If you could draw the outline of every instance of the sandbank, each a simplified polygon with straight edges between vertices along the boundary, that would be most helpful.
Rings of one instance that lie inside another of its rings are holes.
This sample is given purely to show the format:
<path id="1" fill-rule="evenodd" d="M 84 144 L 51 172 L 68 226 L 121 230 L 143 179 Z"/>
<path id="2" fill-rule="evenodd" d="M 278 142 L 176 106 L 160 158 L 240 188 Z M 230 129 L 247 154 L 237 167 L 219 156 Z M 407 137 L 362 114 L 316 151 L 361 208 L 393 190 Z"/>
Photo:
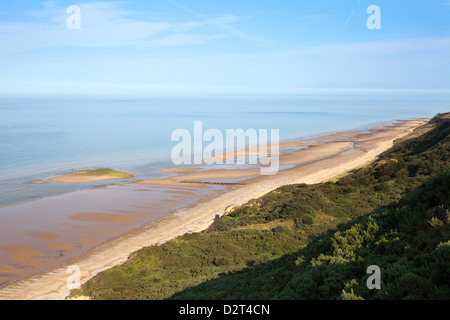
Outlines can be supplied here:
<path id="1" fill-rule="evenodd" d="M 83 183 L 90 182 L 111 180 L 120 179 L 125 179 L 132 178 L 134 175 L 113 170 L 107 169 L 97 169 L 95 170 L 88 170 L 68 173 L 64 175 L 48 179 L 47 181 L 51 182 L 64 183 Z"/>

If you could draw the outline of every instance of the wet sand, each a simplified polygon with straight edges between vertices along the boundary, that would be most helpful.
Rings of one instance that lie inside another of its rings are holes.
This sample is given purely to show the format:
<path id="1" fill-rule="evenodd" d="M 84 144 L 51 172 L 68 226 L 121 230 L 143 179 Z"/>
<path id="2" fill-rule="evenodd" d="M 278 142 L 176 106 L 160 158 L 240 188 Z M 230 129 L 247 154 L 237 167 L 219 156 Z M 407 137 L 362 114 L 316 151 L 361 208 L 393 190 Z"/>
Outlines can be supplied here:
<path id="1" fill-rule="evenodd" d="M 69 252 L 74 252 L 72 258 L 64 261 L 64 266 L 55 268 L 50 272 L 44 272 L 0 289 L 0 299 L 63 299 L 69 292 L 66 286 L 67 276 L 65 266 L 75 264 L 80 267 L 82 283 L 101 271 L 123 262 L 133 252 L 145 246 L 162 243 L 182 234 L 205 230 L 213 221 L 216 215 L 222 215 L 230 207 L 240 205 L 254 198 L 259 197 L 282 185 L 297 183 L 316 183 L 328 180 L 371 161 L 379 154 L 392 146 L 394 140 L 409 133 L 418 126 L 424 124 L 427 120 L 421 119 L 401 122 L 387 127 L 373 129 L 369 132 L 344 132 L 306 140 L 292 141 L 280 145 L 280 149 L 290 147 L 306 147 L 308 148 L 281 153 L 280 163 L 296 165 L 271 176 L 254 175 L 257 169 L 203 169 L 173 171 L 176 175 L 165 178 L 151 179 L 114 187 L 118 190 L 115 197 L 122 193 L 122 200 L 127 199 L 127 207 L 116 208 L 116 213 L 109 210 L 94 210 L 91 205 L 89 209 L 81 208 L 63 213 L 64 221 L 58 224 L 59 228 L 70 226 L 73 234 L 68 236 L 49 226 L 27 230 L 28 236 L 48 242 L 46 248 L 54 248 L 58 243 Z M 6 275 L 15 274 L 19 277 L 30 270 L 23 264 L 17 263 L 33 251 L 33 259 L 41 259 L 50 252 L 14 241 L 10 243 L 0 244 L 0 258 L 8 257 L 9 264 L 0 267 L 0 281 L 4 281 Z M 213 190 L 212 186 L 201 183 L 210 180 L 232 179 L 237 177 L 245 178 L 239 185 Z M 139 203 L 141 197 L 129 197 L 137 192 L 152 194 L 160 188 L 164 190 L 156 197 L 158 201 L 151 203 Z M 8 225 L 7 230 L 12 238 L 24 232 L 19 221 L 17 225 Z M 98 232 L 121 235 L 107 242 L 95 241 Z M 100 194 L 95 196 L 96 200 L 104 203 L 103 207 L 96 203 L 95 208 L 111 208 L 108 198 Z M 188 203 L 185 199 L 206 192 L 200 201 Z M 80 250 L 77 244 L 92 246 L 90 250 Z M 35 260 L 29 260 L 28 267 L 37 269 Z M 167 207 L 176 204 L 171 213 L 167 215 Z M 156 211 L 165 209 L 166 213 L 155 216 Z M 32 208 L 41 215 L 42 211 L 33 204 Z M 62 205 L 67 203 L 67 199 L 58 198 Z M 10 246 L 14 243 L 27 248 Z M 131 188 L 133 192 L 126 192 L 125 187 Z M 84 190 L 89 194 L 97 190 Z M 147 217 L 147 221 L 138 217 Z M 167 196 L 161 198 L 160 194 Z"/>
<path id="2" fill-rule="evenodd" d="M 0 208 L 0 277 L 3 285 L 9 282 L 17 281 L 60 265 L 121 234 L 128 232 L 175 210 L 196 202 L 203 197 L 214 192 L 219 189 L 208 186 L 194 187 L 174 187 L 154 186 L 150 188 L 144 188 L 136 184 L 123 184 L 99 188 L 78 191 L 62 195 L 40 199 L 21 204 Z"/>

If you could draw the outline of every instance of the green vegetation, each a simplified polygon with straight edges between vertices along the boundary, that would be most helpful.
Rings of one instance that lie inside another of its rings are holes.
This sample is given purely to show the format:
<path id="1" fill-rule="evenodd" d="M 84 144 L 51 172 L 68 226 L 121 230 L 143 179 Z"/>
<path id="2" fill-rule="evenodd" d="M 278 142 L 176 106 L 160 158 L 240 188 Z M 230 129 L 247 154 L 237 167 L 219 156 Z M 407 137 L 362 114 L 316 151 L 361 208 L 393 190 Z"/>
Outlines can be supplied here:
<path id="1" fill-rule="evenodd" d="M 109 169 L 95 169 L 93 170 L 88 170 L 70 173 L 69 175 L 76 176 L 104 176 L 113 177 L 117 179 L 122 179 L 131 178 L 134 176 L 129 174 Z"/>
<path id="2" fill-rule="evenodd" d="M 66 176 L 87 177 L 106 177 L 116 179 L 124 179 L 133 178 L 133 175 L 126 173 L 113 170 L 109 169 L 95 169 L 93 170 L 87 170 L 68 173 Z"/>
<path id="3" fill-rule="evenodd" d="M 214 222 L 205 233 L 184 235 L 162 245 L 147 247 L 133 254 L 126 263 L 100 273 L 70 295 L 85 295 L 95 299 L 407 299 L 450 299 L 450 248 L 449 207 L 450 173 L 449 168 L 450 148 L 449 137 L 450 125 L 449 114 L 437 116 L 408 139 L 403 139 L 371 165 L 354 171 L 337 181 L 312 185 L 292 185 L 282 187 L 258 199 L 253 200 Z M 374 264 L 381 268 L 382 290 L 368 290 L 366 268 Z"/>

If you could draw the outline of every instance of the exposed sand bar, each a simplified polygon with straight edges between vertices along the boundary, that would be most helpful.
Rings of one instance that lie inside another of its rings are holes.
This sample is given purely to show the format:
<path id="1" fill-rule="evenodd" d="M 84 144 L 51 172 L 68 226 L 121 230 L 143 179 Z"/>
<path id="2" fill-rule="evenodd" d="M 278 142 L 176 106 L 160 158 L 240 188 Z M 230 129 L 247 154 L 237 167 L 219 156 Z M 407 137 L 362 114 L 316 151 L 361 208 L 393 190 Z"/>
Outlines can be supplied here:
<path id="1" fill-rule="evenodd" d="M 90 170 L 75 172 L 68 173 L 64 175 L 48 179 L 48 181 L 52 182 L 63 183 L 83 183 L 90 182 L 111 180 L 132 178 L 134 176 L 129 174 L 112 170 L 106 169 L 97 169 L 95 170 Z"/>
<path id="2" fill-rule="evenodd" d="M 175 185 L 180 185 L 175 181 L 203 180 L 220 179 L 236 179 L 254 176 L 258 176 L 260 173 L 260 171 L 255 169 L 213 169 L 209 170 L 201 171 L 196 172 L 183 174 L 168 178 L 164 179 L 169 181 Z M 154 183 L 154 179 L 149 179 L 136 182 L 142 184 L 150 184 L 150 185 Z"/>
<path id="3" fill-rule="evenodd" d="M 169 169 L 164 169 L 160 170 L 160 172 L 167 173 L 185 173 L 194 171 L 201 170 L 201 168 L 167 168 Z"/>
<path id="4" fill-rule="evenodd" d="M 99 272 L 121 263 L 125 261 L 131 253 L 145 246 L 165 242 L 188 232 L 198 232 L 207 228 L 213 221 L 216 215 L 222 215 L 229 206 L 241 205 L 252 199 L 259 197 L 283 185 L 297 183 L 317 183 L 328 180 L 347 171 L 363 165 L 373 160 L 378 155 L 391 147 L 394 140 L 409 133 L 418 126 L 424 124 L 427 120 L 422 119 L 402 122 L 385 128 L 381 130 L 374 130 L 369 133 L 338 134 L 325 137 L 326 142 L 333 144 L 331 154 L 322 149 L 319 155 L 314 156 L 312 161 L 304 161 L 307 157 L 300 157 L 300 164 L 290 169 L 283 170 L 272 176 L 257 176 L 248 180 L 243 185 L 231 187 L 188 208 L 181 208 L 163 217 L 91 250 L 79 259 L 71 261 L 81 268 L 81 281 L 85 282 Z M 32 277 L 11 285 L 0 290 L 0 299 L 63 299 L 69 292 L 66 286 L 68 275 L 65 267 L 60 267 L 51 271 Z M 161 184 L 183 186 L 175 179 L 180 179 L 181 175 L 174 179 L 160 179 L 146 180 L 144 184 Z M 306 144 L 325 142 L 321 138 L 305 141 Z M 310 152 L 320 147 L 316 145 Z M 200 174 L 200 171 L 187 174 Z M 348 148 L 348 143 L 352 144 L 352 148 Z"/>

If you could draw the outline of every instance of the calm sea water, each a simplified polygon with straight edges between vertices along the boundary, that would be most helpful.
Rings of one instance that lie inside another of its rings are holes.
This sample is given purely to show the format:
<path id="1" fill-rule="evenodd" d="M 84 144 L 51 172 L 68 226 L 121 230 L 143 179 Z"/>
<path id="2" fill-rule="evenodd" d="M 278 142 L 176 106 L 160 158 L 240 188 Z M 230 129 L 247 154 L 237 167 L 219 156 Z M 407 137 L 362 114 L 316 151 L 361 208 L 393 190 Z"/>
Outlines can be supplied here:
<path id="1" fill-rule="evenodd" d="M 364 129 L 370 126 L 395 120 L 434 116 L 438 112 L 448 112 L 450 98 L 446 96 L 393 95 L 387 96 L 350 95 L 260 96 L 249 96 L 204 98 L 126 99 L 40 96 L 36 97 L 0 96 L 0 206 L 46 196 L 107 184 L 115 182 L 101 182 L 81 184 L 29 184 L 33 180 L 41 180 L 70 171 L 105 167 L 134 172 L 137 179 L 160 175 L 158 169 L 171 166 L 170 153 L 176 142 L 171 142 L 171 134 L 175 129 L 184 128 L 193 132 L 193 123 L 197 120 L 203 121 L 203 128 L 229 129 L 280 129 L 280 139 L 285 140 L 314 136 L 344 130 Z"/>

